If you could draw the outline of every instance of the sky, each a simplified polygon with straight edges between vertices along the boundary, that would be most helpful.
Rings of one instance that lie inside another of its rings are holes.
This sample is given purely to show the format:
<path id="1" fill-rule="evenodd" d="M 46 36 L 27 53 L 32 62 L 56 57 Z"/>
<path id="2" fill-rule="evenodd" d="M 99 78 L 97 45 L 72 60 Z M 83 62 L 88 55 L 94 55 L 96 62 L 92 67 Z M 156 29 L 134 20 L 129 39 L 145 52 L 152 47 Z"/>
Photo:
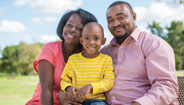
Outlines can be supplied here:
<path id="1" fill-rule="evenodd" d="M 22 41 L 28 44 L 37 43 L 35 42 L 47 43 L 47 42 L 59 40 L 59 38 L 56 33 L 57 26 L 60 19 L 67 10 L 71 10 L 81 8 L 86 10 L 90 12 L 96 16 L 99 22 L 103 27 L 105 32 L 105 36 L 107 39 L 106 44 L 108 44 L 113 37 L 110 33 L 107 26 L 106 13 L 108 6 L 116 0 L 0 0 L 0 47 L 2 51 L 6 46 L 17 45 Z M 149 31 L 147 28 L 148 24 L 151 24 L 154 20 L 159 23 L 163 27 L 170 26 L 171 21 L 175 20 L 179 20 L 184 22 L 184 5 L 179 4 L 179 0 L 124 0 L 132 5 L 132 6 L 137 15 L 136 23 L 139 28 L 144 31 Z"/>

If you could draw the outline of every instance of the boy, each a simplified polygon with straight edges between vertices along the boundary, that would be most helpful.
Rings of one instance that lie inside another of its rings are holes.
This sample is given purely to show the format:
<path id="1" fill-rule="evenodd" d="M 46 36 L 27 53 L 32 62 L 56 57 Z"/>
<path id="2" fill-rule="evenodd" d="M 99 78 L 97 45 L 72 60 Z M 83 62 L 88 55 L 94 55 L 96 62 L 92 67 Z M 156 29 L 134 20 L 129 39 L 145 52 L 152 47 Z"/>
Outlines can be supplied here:
<path id="1" fill-rule="evenodd" d="M 107 104 L 103 101 L 105 100 L 104 92 L 108 91 L 112 88 L 114 83 L 114 79 L 113 66 L 111 57 L 98 52 L 101 46 L 105 43 L 106 39 L 104 38 L 104 34 L 102 26 L 100 24 L 93 22 L 86 24 L 83 29 L 80 39 L 81 44 L 82 44 L 85 51 L 74 55 L 70 56 L 65 68 L 62 74 L 61 79 L 62 77 L 61 85 L 61 89 L 66 92 L 69 99 L 79 102 L 84 105 L 90 105 L 91 103 L 96 104 L 105 105 Z"/>

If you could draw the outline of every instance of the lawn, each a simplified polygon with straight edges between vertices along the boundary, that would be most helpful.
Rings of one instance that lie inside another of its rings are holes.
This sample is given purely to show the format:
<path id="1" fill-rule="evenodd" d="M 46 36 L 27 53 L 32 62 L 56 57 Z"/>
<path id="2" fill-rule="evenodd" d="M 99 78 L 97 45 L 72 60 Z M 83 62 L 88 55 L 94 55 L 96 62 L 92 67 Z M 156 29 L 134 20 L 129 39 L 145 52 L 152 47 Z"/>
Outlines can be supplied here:
<path id="1" fill-rule="evenodd" d="M 13 79 L 12 77 L 10 80 L 8 76 L 0 76 L 0 105 L 25 105 L 26 102 L 30 99 L 31 99 L 32 96 L 36 87 L 38 80 L 38 75 L 33 75 L 35 76 L 17 76 Z M 184 76 L 184 70 L 177 72 L 177 76 Z"/>
<path id="2" fill-rule="evenodd" d="M 2 77 L 0 77 L 0 105 L 25 105 L 26 102 L 30 99 L 31 99 L 32 96 L 36 87 L 38 81 L 38 77 L 37 75 L 35 76 L 24 76 L 18 77 L 18 76 L 13 79 L 14 78 L 10 78 L 6 76 Z"/>

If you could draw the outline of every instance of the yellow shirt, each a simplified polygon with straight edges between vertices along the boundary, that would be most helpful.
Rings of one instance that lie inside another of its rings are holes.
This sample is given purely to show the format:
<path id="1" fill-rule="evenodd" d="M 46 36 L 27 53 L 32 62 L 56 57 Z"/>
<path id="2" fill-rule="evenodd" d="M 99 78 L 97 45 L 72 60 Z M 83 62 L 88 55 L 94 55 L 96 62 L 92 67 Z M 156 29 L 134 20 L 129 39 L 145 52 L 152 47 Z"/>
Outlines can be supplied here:
<path id="1" fill-rule="evenodd" d="M 74 54 L 71 56 L 70 56 L 68 61 L 61 76 L 62 80 L 60 85 L 62 90 L 65 91 L 66 87 L 71 86 L 75 87 L 79 89 L 83 87 L 88 84 L 91 84 L 93 88 L 92 93 L 91 93 L 85 98 L 88 99 L 98 99 L 105 100 L 104 92 L 108 91 L 113 87 L 114 83 L 114 76 L 112 59 L 110 56 L 100 53 L 99 56 L 98 56 L 94 58 L 86 58 L 81 54 L 83 53 L 77 53 L 79 54 Z"/>

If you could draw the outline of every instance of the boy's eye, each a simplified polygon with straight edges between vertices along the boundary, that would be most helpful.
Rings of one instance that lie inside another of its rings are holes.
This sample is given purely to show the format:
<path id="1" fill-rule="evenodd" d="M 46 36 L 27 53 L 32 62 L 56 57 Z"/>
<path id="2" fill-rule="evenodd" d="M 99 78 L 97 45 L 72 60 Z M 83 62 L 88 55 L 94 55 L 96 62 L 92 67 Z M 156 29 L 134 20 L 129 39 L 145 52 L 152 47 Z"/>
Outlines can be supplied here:
<path id="1" fill-rule="evenodd" d="M 90 38 L 86 37 L 84 39 L 88 40 Z"/>
<path id="2" fill-rule="evenodd" d="M 99 40 L 99 38 L 95 38 L 95 40 Z"/>

